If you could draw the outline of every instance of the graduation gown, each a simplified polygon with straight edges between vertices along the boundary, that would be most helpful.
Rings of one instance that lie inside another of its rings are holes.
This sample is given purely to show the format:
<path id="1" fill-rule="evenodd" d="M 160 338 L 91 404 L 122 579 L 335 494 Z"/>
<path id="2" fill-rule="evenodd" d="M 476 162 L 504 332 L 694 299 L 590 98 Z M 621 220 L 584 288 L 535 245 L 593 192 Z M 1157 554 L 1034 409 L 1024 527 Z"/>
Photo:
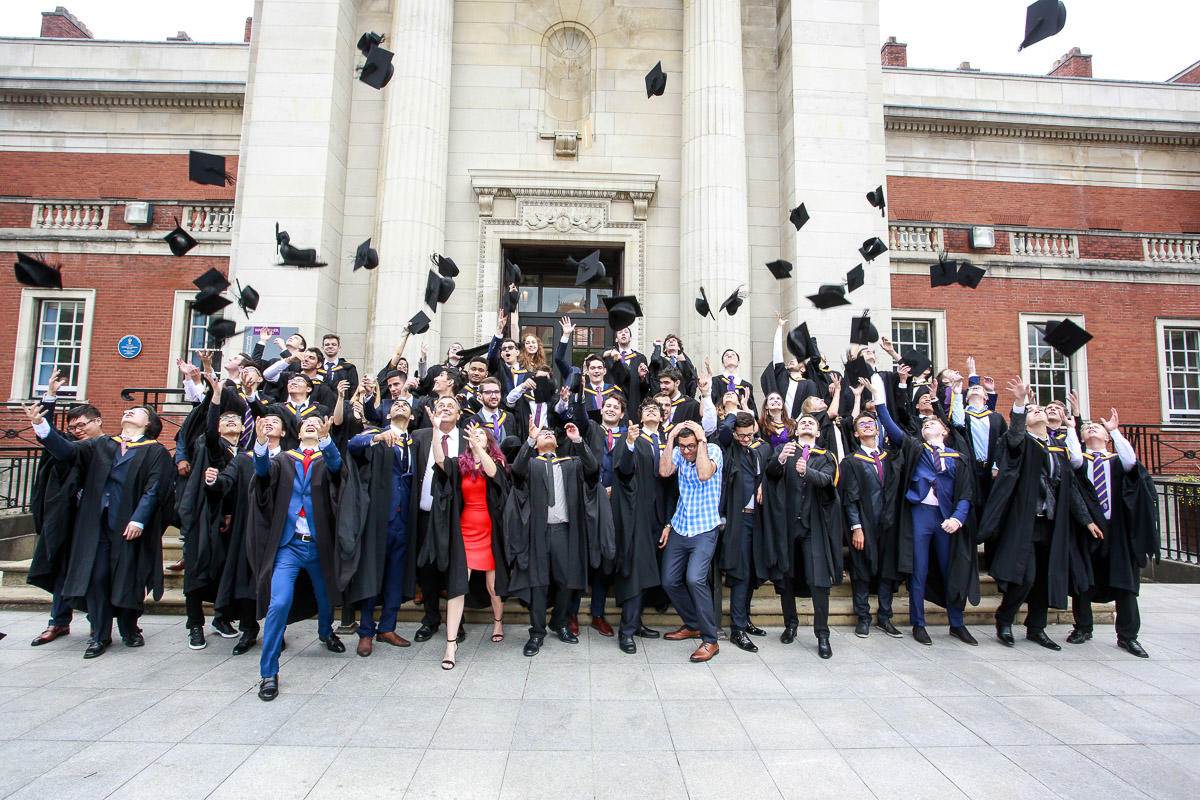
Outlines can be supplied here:
<path id="1" fill-rule="evenodd" d="M 481 570 L 469 576 L 461 529 L 462 501 L 462 474 L 457 458 L 445 458 L 441 470 L 435 465 L 433 473 L 433 504 L 429 516 L 429 526 L 417 557 L 418 567 L 433 563 L 446 577 L 446 594 L 448 598 L 467 594 L 472 607 L 484 607 L 490 603 Z M 496 568 L 495 591 L 500 598 L 509 594 L 509 574 L 505 561 L 505 530 L 503 526 L 506 500 L 509 492 L 509 480 L 503 464 L 497 463 L 496 475 L 489 477 L 481 471 L 486 483 L 486 498 L 491 527 L 491 550 Z"/>
<path id="2" fill-rule="evenodd" d="M 788 389 L 792 380 L 784 364 L 776 362 L 770 362 L 764 369 L 760 376 L 760 385 L 765 399 L 771 393 L 778 392 L 786 401 Z M 793 400 L 791 408 L 784 408 L 788 415 L 794 420 L 801 415 L 801 408 L 805 399 L 810 396 L 816 396 L 818 392 L 816 383 L 807 378 L 801 378 L 797 383 L 797 388 Z"/>
<path id="3" fill-rule="evenodd" d="M 840 584 L 843 578 L 842 515 L 836 489 L 838 474 L 837 461 L 829 451 L 816 447 L 810 450 L 805 477 L 796 473 L 796 463 L 801 455 L 801 447 L 781 465 L 778 459 L 782 446 L 768 459 L 764 487 L 764 542 L 768 568 L 765 577 L 775 582 L 789 580 L 797 596 L 810 596 L 812 587 L 829 587 Z M 798 538 L 806 529 L 812 538 L 811 557 L 800 564 Z"/>
<path id="4" fill-rule="evenodd" d="M 236 608 L 238 601 L 257 599 L 256 578 L 251 567 L 246 542 L 246 532 L 250 514 L 250 483 L 255 474 L 252 452 L 244 451 L 239 453 L 226 465 L 212 485 L 207 487 L 209 503 L 221 507 L 221 513 L 229 518 L 224 561 L 213 604 L 216 611 L 224 611 L 228 618 L 237 618 L 240 612 Z"/>
<path id="5" fill-rule="evenodd" d="M 853 547 L 849 513 L 846 514 L 846 544 L 849 556 L 848 571 L 852 581 L 873 582 L 877 580 L 897 584 L 903 578 L 899 568 L 899 534 L 898 515 L 903 459 L 895 449 L 879 451 L 884 468 L 884 481 L 880 484 L 875 462 L 859 448 L 841 461 L 838 491 L 843 508 L 856 504 L 864 538 L 863 550 Z M 879 503 L 874 503 L 872 487 L 879 487 Z"/>
<path id="6" fill-rule="evenodd" d="M 748 404 L 752 412 L 757 416 L 757 407 L 755 402 L 752 384 L 747 380 L 739 378 L 734 382 L 730 382 L 726 374 L 717 374 L 712 377 L 710 396 L 716 407 L 721 407 L 726 392 L 737 392 L 744 388 L 748 393 Z"/>
<path id="7" fill-rule="evenodd" d="M 634 414 L 643 399 L 653 393 L 648 371 L 646 378 L 639 376 L 640 365 L 646 365 L 649 371 L 649 363 L 645 355 L 637 351 L 631 350 L 622 357 L 615 358 L 607 357 L 603 360 L 608 368 L 607 380 L 617 386 L 626 396 L 628 416 Z"/>
<path id="8" fill-rule="evenodd" d="M 359 455 L 344 459 L 343 464 L 354 462 L 343 478 L 343 486 L 339 500 L 338 541 L 338 586 L 346 595 L 346 602 L 357 603 L 381 593 L 386 564 L 388 532 L 393 500 L 393 483 L 396 447 L 372 444 Z M 413 452 L 411 444 L 409 448 L 408 500 L 410 507 L 413 500 L 413 475 L 411 471 Z M 382 431 L 371 427 L 365 432 L 373 435 Z M 404 525 L 408 523 L 408 508 L 404 509 Z M 402 593 L 402 602 L 412 598 Z"/>
<path id="9" fill-rule="evenodd" d="M 69 563 L 78 492 L 80 485 L 80 472 L 77 463 L 58 461 L 46 451 L 39 458 L 30 506 L 37 538 L 26 582 L 53 594 L 58 579 L 67 569 Z"/>
<path id="10" fill-rule="evenodd" d="M 207 425 L 203 433 L 191 441 L 192 469 L 178 497 L 179 503 L 180 534 L 183 541 L 183 559 L 186 565 L 184 576 L 184 592 L 188 595 L 198 594 L 205 601 L 214 602 L 227 557 L 228 533 L 222 501 L 214 502 L 203 477 L 209 466 L 222 471 L 234 457 L 234 447 L 217 437 L 218 410 L 207 399 L 198 407 L 208 415 Z"/>
<path id="11" fill-rule="evenodd" d="M 758 466 L 752 482 L 755 490 L 763 484 L 772 451 L 770 445 L 757 438 L 749 447 L 744 447 L 735 439 L 723 449 L 722 489 L 719 508 L 721 517 L 726 521 L 719 543 L 718 565 L 725 574 L 725 584 L 732 587 L 753 575 L 756 579 L 756 587 L 764 582 L 769 571 L 768 555 L 769 549 L 763 539 L 763 515 L 762 504 L 756 502 L 755 507 L 752 549 L 752 564 L 743 564 L 743 528 L 741 522 L 744 507 L 750 499 L 745 492 L 743 474 L 746 467 L 744 454 L 748 453 Z M 766 491 L 764 486 L 764 503 Z"/>
<path id="12" fill-rule="evenodd" d="M 698 383 L 696 371 L 690 359 L 685 356 L 681 359 L 677 357 L 676 363 L 672 366 L 669 356 L 664 355 L 661 351 L 661 345 L 657 345 L 654 349 L 649 362 L 650 370 L 648 377 L 649 383 L 652 389 L 658 386 L 658 376 L 661 370 L 674 366 L 681 374 L 680 393 L 690 398 L 695 395 Z"/>
<path id="13" fill-rule="evenodd" d="M 623 437 L 614 447 L 612 493 L 610 499 L 612 512 L 615 550 L 612 588 L 617 603 L 621 605 L 643 591 L 661 585 L 661 576 L 658 543 L 661 532 L 673 514 L 677 495 L 671 491 L 678 481 L 658 477 L 659 458 L 666 441 L 666 434 L 659 434 L 659 447 L 656 448 L 650 435 L 641 433 L 635 441 L 633 451 L 629 449 Z"/>
<path id="14" fill-rule="evenodd" d="M 1142 464 L 1136 464 L 1133 470 L 1126 472 L 1116 454 L 1109 456 L 1110 519 L 1105 519 L 1101 505 L 1089 474 L 1095 459 L 1085 451 L 1083 464 L 1076 472 L 1076 479 L 1082 499 L 1092 517 L 1104 533 L 1104 539 L 1095 539 L 1085 528 L 1075 531 L 1083 548 L 1086 565 L 1090 570 L 1092 588 L 1090 598 L 1094 602 L 1111 602 L 1122 592 L 1140 593 L 1140 570 L 1159 554 L 1159 540 L 1157 493 L 1150 474 Z"/>

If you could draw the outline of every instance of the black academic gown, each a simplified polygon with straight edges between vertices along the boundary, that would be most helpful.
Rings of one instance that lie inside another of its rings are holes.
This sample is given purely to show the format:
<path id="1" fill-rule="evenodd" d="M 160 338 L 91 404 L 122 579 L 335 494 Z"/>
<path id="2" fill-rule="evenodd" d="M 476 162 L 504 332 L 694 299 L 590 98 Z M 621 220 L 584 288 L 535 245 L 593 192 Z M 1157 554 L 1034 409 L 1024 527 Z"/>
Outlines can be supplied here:
<path id="1" fill-rule="evenodd" d="M 482 408 L 475 413 L 463 414 L 460 418 L 460 429 L 465 429 L 469 424 L 477 423 L 491 432 L 497 443 L 503 442 L 508 436 L 524 436 L 524 432 L 519 429 L 517 415 L 501 405 L 494 413 Z M 493 413 L 498 414 L 498 421 L 499 431 L 497 432 L 493 424 L 491 417 Z"/>
<path id="2" fill-rule="evenodd" d="M 657 450 L 650 436 L 642 432 L 630 451 L 623 436 L 614 449 L 611 503 L 615 543 L 613 578 L 613 594 L 618 604 L 622 604 L 646 590 L 661 585 L 661 576 L 658 543 L 661 532 L 673 514 L 677 493 L 671 491 L 677 482 L 659 477 L 658 471 L 661 448 L 666 443 L 666 434 L 659 434 L 660 446 Z"/>
<path id="3" fill-rule="evenodd" d="M 760 376 L 760 385 L 765 399 L 770 393 L 778 392 L 786 400 L 789 387 L 792 380 L 790 375 L 784 364 L 776 362 L 771 362 L 764 369 Z M 803 403 L 809 396 L 816 396 L 818 392 L 816 383 L 806 378 L 800 378 L 797 382 L 797 387 L 791 407 L 784 409 L 793 420 L 800 416 Z"/>
<path id="4" fill-rule="evenodd" d="M 26 582 L 53 594 L 60 575 L 66 572 L 69 563 L 77 497 L 80 485 L 80 472 L 76 463 L 57 461 L 46 451 L 39 458 L 30 506 L 37 538 Z"/>
<path id="5" fill-rule="evenodd" d="M 683 359 L 677 356 L 675 365 L 671 364 L 670 357 L 661 353 L 661 345 L 656 345 L 649 362 L 650 370 L 648 378 L 652 390 L 659 386 L 658 377 L 662 370 L 673 366 L 680 371 L 682 379 L 679 389 L 682 394 L 691 397 L 695 395 L 698 383 L 695 367 L 685 353 Z"/>
<path id="6" fill-rule="evenodd" d="M 789 580 L 797 596 L 809 596 L 813 587 L 830 587 L 841 583 L 843 576 L 843 533 L 841 508 L 837 498 L 837 461 L 829 451 L 815 447 L 810 450 L 805 477 L 796 473 L 796 464 L 801 454 L 800 446 L 782 465 L 778 459 L 782 446 L 768 459 L 764 489 L 764 542 L 768 568 L 765 577 L 775 582 L 778 590 L 781 580 Z M 805 529 L 812 538 L 811 557 L 801 564 L 798 540 Z"/>
<path id="7" fill-rule="evenodd" d="M 338 524 L 338 586 L 345 594 L 345 602 L 356 603 L 378 595 L 382 590 L 387 554 L 388 527 L 392 508 L 392 486 L 396 448 L 372 444 L 359 455 L 344 459 L 343 463 L 354 462 L 343 478 L 344 485 L 341 493 Z M 410 472 L 409 505 L 413 502 Z M 368 433 L 380 433 L 380 428 L 369 428 Z M 410 466 L 413 454 L 410 446 Z M 402 596 L 402 602 L 412 596 Z"/>
<path id="8" fill-rule="evenodd" d="M 433 505 L 429 515 L 429 527 L 417 556 L 417 567 L 433 564 L 446 578 L 446 593 L 448 598 L 466 594 L 471 607 L 486 607 L 490 601 L 481 571 L 469 574 L 461 527 L 461 517 L 463 509 L 461 469 L 457 458 L 446 458 L 441 469 L 434 465 Z M 496 475 L 489 477 L 481 472 L 486 481 L 486 498 L 491 527 L 491 549 L 496 568 L 494 589 L 499 597 L 509 595 L 509 575 L 505 560 L 505 530 L 503 526 L 505 505 L 509 491 L 509 480 L 503 464 L 497 463 Z"/>
<path id="9" fill-rule="evenodd" d="M 1095 539 L 1086 528 L 1076 529 L 1075 536 L 1079 538 L 1090 573 L 1092 588 L 1088 599 L 1101 603 L 1114 601 L 1120 592 L 1140 593 L 1140 570 L 1159 554 L 1159 534 L 1156 490 L 1149 472 L 1140 463 L 1127 473 L 1116 456 L 1110 459 L 1110 519 L 1104 519 L 1103 510 L 1090 477 L 1093 461 L 1088 453 L 1083 464 L 1076 472 L 1076 480 L 1082 499 L 1092 518 L 1102 528 L 1104 539 Z"/>
<path id="10" fill-rule="evenodd" d="M 255 474 L 252 452 L 242 451 L 226 465 L 212 485 L 207 487 L 209 503 L 220 507 L 222 514 L 229 519 L 224 563 L 213 604 L 215 609 L 229 618 L 236 618 L 241 614 L 236 605 L 241 601 L 257 599 L 256 577 L 251 567 L 246 544 L 246 531 L 250 515 L 250 483 Z"/>
<path id="11" fill-rule="evenodd" d="M 228 531 L 222 502 L 214 502 L 205 481 L 205 471 L 211 467 L 221 472 L 234 458 L 234 447 L 216 436 L 220 410 L 206 399 L 199 407 L 208 415 L 208 423 L 203 433 L 191 441 L 189 447 L 192 458 L 192 469 L 178 498 L 179 504 L 180 534 L 183 541 L 183 559 L 186 565 L 184 576 L 184 593 L 189 596 L 195 595 L 208 602 L 215 602 L 223 570 L 227 561 Z"/>
<path id="12" fill-rule="evenodd" d="M 719 374 L 712 377 L 710 396 L 714 404 L 718 408 L 722 406 L 724 395 L 728 392 L 737 392 L 744 389 L 748 395 L 748 406 L 757 417 L 757 408 L 754 396 L 752 384 L 747 380 L 739 378 L 731 384 L 725 374 Z"/>
<path id="13" fill-rule="evenodd" d="M 767 553 L 769 549 L 763 539 L 763 504 L 756 502 L 753 518 L 752 564 L 743 563 L 743 510 L 751 498 L 746 495 L 743 477 L 746 468 L 745 457 L 747 452 L 757 465 L 752 483 L 755 491 L 763 484 L 772 451 L 770 445 L 757 438 L 747 449 L 734 438 L 723 450 L 722 488 L 719 507 L 721 516 L 726 522 L 720 539 L 718 560 L 719 568 L 725 572 L 725 585 L 734 586 L 754 575 L 756 587 L 765 581 L 770 569 Z"/>
<path id="14" fill-rule="evenodd" d="M 616 385 L 624 394 L 627 401 L 627 411 L 633 415 L 643 399 L 653 393 L 653 388 L 649 380 L 649 363 L 645 355 L 636 351 L 630 351 L 624 358 L 605 357 L 604 361 L 608 369 L 605 380 Z M 642 378 L 639 373 L 641 365 L 647 365 L 647 378 Z"/>
<path id="15" fill-rule="evenodd" d="M 852 581 L 873 582 L 877 580 L 890 582 L 894 588 L 903 577 L 899 569 L 899 525 L 898 512 L 903 460 L 894 448 L 879 452 L 884 468 L 884 478 L 881 485 L 874 461 L 860 449 L 843 459 L 840 466 L 839 495 L 844 508 L 856 504 L 864 537 L 864 546 L 861 551 L 853 547 L 849 514 L 846 515 L 846 540 L 849 556 L 848 571 Z M 878 498 L 871 488 L 878 487 Z"/>

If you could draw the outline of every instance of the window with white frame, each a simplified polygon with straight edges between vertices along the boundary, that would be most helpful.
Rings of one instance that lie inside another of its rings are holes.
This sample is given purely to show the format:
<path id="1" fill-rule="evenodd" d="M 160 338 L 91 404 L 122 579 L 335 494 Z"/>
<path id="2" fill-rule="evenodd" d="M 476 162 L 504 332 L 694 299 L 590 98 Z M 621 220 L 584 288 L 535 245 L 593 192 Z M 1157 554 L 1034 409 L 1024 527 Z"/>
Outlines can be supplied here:
<path id="1" fill-rule="evenodd" d="M 57 370 L 65 382 L 59 391 L 60 395 L 68 397 L 78 397 L 83 365 L 83 353 L 85 345 L 85 301 L 78 299 L 39 299 L 37 303 L 37 328 L 35 333 L 30 396 L 38 396 L 46 392 L 50 380 Z"/>
<path id="2" fill-rule="evenodd" d="M 1069 363 L 1067 358 L 1045 342 L 1044 331 L 1046 323 L 1053 320 L 1026 320 L 1024 326 L 1024 337 L 1025 359 L 1028 377 L 1035 402 L 1041 406 L 1053 400 L 1065 401 L 1069 392 L 1077 389 L 1079 382 L 1076 378 L 1078 371 L 1078 365 Z"/>
<path id="3" fill-rule="evenodd" d="M 1162 357 L 1164 372 L 1166 416 L 1170 421 L 1191 421 L 1200 420 L 1200 328 L 1171 325 L 1163 325 L 1162 330 Z"/>
<path id="4" fill-rule="evenodd" d="M 901 353 L 910 349 L 917 350 L 932 360 L 936 360 L 936 354 L 934 348 L 934 321 L 927 319 L 915 319 L 893 318 L 891 340 L 896 350 Z"/>
<path id="5" fill-rule="evenodd" d="M 220 315 L 207 315 L 197 312 L 190 300 L 185 306 L 183 324 L 183 347 L 180 356 L 183 360 L 200 368 L 200 359 L 198 353 L 208 345 L 207 328 L 211 320 Z"/>

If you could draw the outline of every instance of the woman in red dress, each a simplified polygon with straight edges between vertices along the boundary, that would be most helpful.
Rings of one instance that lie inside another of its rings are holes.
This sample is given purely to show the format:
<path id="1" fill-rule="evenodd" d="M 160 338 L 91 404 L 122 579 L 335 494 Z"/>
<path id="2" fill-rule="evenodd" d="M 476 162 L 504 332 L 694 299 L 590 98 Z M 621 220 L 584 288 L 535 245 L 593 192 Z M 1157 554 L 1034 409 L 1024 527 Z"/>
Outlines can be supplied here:
<path id="1" fill-rule="evenodd" d="M 483 572 L 494 621 L 493 642 L 503 641 L 502 613 L 503 602 L 497 591 L 497 556 L 504 551 L 499 531 L 502 520 L 503 499 L 507 489 L 505 459 L 491 433 L 483 426 L 472 424 L 463 432 L 467 445 L 457 459 L 445 459 L 439 448 L 433 448 L 435 464 L 440 474 L 439 487 L 431 522 L 438 537 L 447 537 L 450 551 L 447 584 L 447 644 L 442 669 L 454 668 L 458 633 L 471 576 L 476 571 Z"/>

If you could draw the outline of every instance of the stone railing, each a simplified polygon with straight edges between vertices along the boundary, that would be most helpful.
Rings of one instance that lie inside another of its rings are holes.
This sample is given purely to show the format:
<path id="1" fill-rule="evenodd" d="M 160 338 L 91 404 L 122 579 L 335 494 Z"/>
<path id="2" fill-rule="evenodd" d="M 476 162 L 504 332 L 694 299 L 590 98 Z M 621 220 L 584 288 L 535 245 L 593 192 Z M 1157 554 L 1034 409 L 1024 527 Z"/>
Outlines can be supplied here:
<path id="1" fill-rule="evenodd" d="M 1009 231 L 1010 251 L 1015 256 L 1021 256 L 1063 259 L 1078 259 L 1078 237 L 1073 234 L 1054 233 L 1046 231 Z"/>
<path id="2" fill-rule="evenodd" d="M 940 228 L 932 226 L 898 225 L 890 225 L 889 230 L 890 236 L 889 249 L 897 251 L 929 253 L 939 252 L 942 248 L 942 233 Z"/>
<path id="3" fill-rule="evenodd" d="M 208 233 L 228 233 L 232 231 L 234 216 L 232 205 L 184 206 L 181 223 L 185 229 L 193 232 Z"/>
<path id="4" fill-rule="evenodd" d="M 103 230 L 108 228 L 111 205 L 87 203 L 71 203 L 34 203 L 31 228 L 55 230 Z"/>
<path id="5" fill-rule="evenodd" d="M 1146 261 L 1153 263 L 1173 263 L 1200 264 L 1200 240 L 1192 238 L 1179 238 L 1151 237 L 1143 239 L 1143 245 Z"/>

